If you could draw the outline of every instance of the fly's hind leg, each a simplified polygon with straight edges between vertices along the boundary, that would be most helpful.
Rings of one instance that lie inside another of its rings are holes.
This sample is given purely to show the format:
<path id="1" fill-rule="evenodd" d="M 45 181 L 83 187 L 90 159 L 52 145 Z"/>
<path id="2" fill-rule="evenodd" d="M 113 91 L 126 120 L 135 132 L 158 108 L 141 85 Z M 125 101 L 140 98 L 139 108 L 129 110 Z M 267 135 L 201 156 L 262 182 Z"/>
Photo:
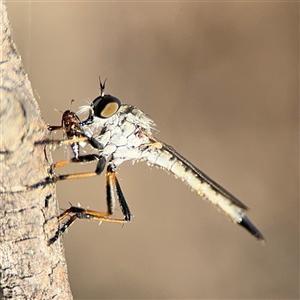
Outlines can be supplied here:
<path id="1" fill-rule="evenodd" d="M 48 241 L 48 245 L 50 245 L 56 242 L 61 235 L 63 235 L 66 230 L 74 223 L 76 219 L 89 219 L 98 221 L 102 222 L 106 222 L 122 224 L 128 222 L 124 219 L 113 218 L 109 217 L 109 213 L 107 212 L 100 212 L 82 208 L 80 207 L 71 206 L 71 207 L 62 213 L 58 218 L 59 223 L 63 222 L 66 218 L 70 217 L 57 231 L 53 237 Z"/>
<path id="2" fill-rule="evenodd" d="M 61 214 L 58 218 L 59 223 L 62 223 L 68 217 L 70 218 L 59 228 L 54 237 L 49 240 L 48 244 L 51 245 L 74 223 L 76 219 L 91 219 L 105 222 L 118 223 L 124 224 L 130 221 L 132 216 L 128 205 L 122 191 L 116 175 L 115 168 L 112 164 L 108 164 L 106 172 L 106 190 L 107 210 L 106 212 L 102 212 L 90 210 L 79 207 L 72 206 Z M 52 180 L 54 182 L 70 179 L 86 178 L 101 174 L 104 169 L 106 162 L 104 157 L 94 154 L 89 154 L 68 160 L 59 162 L 54 165 L 55 168 L 61 167 L 69 163 L 78 162 L 84 163 L 85 162 L 90 162 L 96 160 L 98 161 L 96 169 L 94 172 L 86 173 L 80 173 L 60 175 L 55 175 Z M 110 216 L 114 213 L 116 197 L 121 208 L 124 217 L 123 219 L 117 218 L 113 218 Z"/>

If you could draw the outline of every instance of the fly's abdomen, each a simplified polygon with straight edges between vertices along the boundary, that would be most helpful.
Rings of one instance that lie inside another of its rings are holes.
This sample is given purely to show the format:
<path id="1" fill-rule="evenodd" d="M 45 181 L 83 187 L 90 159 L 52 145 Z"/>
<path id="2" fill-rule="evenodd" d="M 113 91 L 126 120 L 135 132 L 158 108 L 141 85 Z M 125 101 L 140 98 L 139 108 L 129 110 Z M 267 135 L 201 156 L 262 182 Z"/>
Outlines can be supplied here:
<path id="1" fill-rule="evenodd" d="M 247 206 L 214 181 L 183 157 L 172 147 L 160 142 L 163 147 L 159 148 L 151 147 L 145 156 L 147 163 L 161 168 L 168 172 L 173 174 L 175 177 L 180 179 L 189 186 L 201 196 L 216 206 L 222 211 L 229 216 L 232 221 L 242 226 L 257 238 L 261 240 L 265 240 L 261 234 L 246 216 Z"/>

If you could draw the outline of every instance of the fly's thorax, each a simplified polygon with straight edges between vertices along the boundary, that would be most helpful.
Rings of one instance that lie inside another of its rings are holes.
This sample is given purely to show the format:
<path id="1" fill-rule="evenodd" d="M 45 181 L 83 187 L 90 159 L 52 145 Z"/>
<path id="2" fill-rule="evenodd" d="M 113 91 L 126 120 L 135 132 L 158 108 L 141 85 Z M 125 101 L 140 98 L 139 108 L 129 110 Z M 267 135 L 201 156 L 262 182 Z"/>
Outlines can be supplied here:
<path id="1" fill-rule="evenodd" d="M 123 122 L 125 120 L 141 128 L 146 132 L 150 134 L 152 134 L 152 130 L 155 126 L 155 124 L 151 118 L 137 107 L 131 105 L 123 104 L 120 109 L 118 113 L 120 117 L 120 121 Z"/>
<path id="2" fill-rule="evenodd" d="M 133 106 L 123 104 L 118 112 L 110 118 L 102 119 L 95 117 L 93 123 L 84 127 L 84 131 L 92 135 L 103 147 L 101 154 L 107 158 L 111 157 L 112 162 L 117 166 L 126 160 L 138 160 L 141 158 L 143 149 L 142 145 L 149 144 L 150 142 L 148 135 L 152 135 L 151 129 L 153 128 L 154 122 L 145 114 L 137 108 Z"/>

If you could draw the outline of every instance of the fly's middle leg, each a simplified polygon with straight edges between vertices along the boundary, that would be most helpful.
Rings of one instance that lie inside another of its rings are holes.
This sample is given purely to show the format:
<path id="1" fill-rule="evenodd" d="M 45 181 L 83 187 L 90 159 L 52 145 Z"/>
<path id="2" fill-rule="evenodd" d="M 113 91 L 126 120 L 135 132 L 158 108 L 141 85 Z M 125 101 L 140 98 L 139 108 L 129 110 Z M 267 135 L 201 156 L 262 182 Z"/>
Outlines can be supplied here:
<path id="1" fill-rule="evenodd" d="M 106 163 L 106 159 L 102 156 L 95 154 L 86 154 L 88 155 L 84 155 L 78 156 L 76 159 L 75 157 L 69 160 L 64 160 L 54 164 L 52 168 L 52 169 L 62 167 L 71 163 L 86 163 L 90 162 L 97 161 L 97 165 L 95 170 L 94 172 L 74 173 L 72 174 L 54 175 L 50 178 L 49 177 L 49 181 L 55 182 L 65 180 L 72 179 L 76 179 L 92 177 L 99 175 L 103 172 Z"/>
<path id="2" fill-rule="evenodd" d="M 107 168 L 106 177 L 106 185 L 107 201 L 108 211 L 112 214 L 113 214 L 115 207 L 115 197 L 116 197 L 118 201 L 124 216 L 124 220 L 126 221 L 130 221 L 132 216 L 130 209 L 126 201 L 122 191 L 118 180 L 116 174 L 115 169 L 113 165 L 109 164 Z"/>

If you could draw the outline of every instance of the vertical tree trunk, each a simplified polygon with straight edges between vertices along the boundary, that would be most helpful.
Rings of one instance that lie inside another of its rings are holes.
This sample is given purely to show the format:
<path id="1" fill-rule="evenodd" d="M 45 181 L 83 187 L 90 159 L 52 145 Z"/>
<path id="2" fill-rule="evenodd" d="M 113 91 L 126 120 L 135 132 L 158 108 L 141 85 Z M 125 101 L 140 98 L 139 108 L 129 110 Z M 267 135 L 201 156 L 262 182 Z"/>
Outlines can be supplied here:
<path id="1" fill-rule="evenodd" d="M 2 0 L 0 6 L 1 14 L 0 22 L 1 38 L 1 54 L 0 133 L 1 140 L 0 147 L 0 198 L 0 248 L 1 286 L 3 294 L 3 299 L 72 299 L 68 281 L 67 271 L 63 248 L 59 241 L 48 247 L 47 242 L 53 235 L 57 228 L 57 221 L 56 216 L 58 212 L 55 191 L 55 185 L 51 184 L 34 188 L 26 189 L 25 186 L 29 186 L 42 181 L 46 177 L 51 162 L 51 155 L 45 146 L 36 146 L 34 142 L 44 140 L 47 136 L 47 130 L 46 125 L 42 119 L 39 108 L 34 98 L 30 83 L 22 65 L 21 58 L 11 37 L 11 30 L 7 14 L 6 4 Z"/>

